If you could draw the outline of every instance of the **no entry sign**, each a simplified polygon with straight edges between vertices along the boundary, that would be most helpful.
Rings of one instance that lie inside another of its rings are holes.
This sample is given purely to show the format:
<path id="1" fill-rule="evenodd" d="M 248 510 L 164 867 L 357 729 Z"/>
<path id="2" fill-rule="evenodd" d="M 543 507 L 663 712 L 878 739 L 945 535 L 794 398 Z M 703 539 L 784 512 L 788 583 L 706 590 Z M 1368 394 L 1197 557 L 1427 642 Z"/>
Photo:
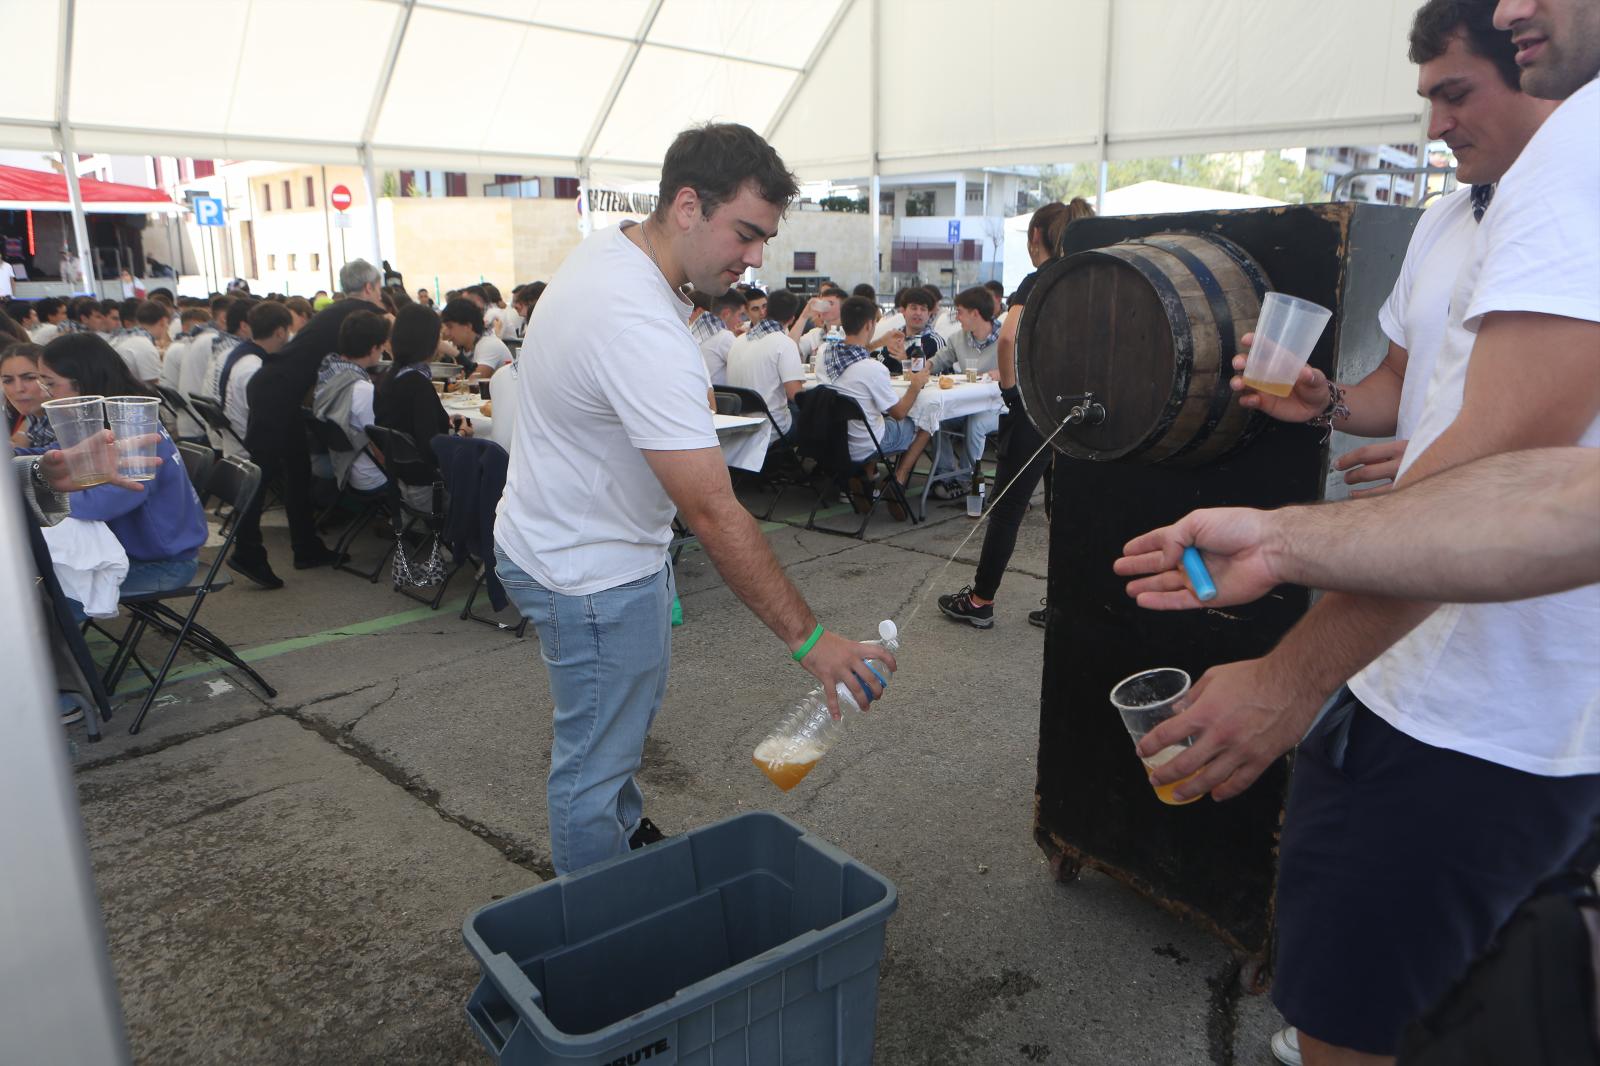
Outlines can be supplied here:
<path id="1" fill-rule="evenodd" d="M 347 186 L 341 184 L 335 186 L 330 190 L 329 199 L 330 204 L 337 210 L 342 212 L 348 209 L 353 202 L 351 191 Z"/>

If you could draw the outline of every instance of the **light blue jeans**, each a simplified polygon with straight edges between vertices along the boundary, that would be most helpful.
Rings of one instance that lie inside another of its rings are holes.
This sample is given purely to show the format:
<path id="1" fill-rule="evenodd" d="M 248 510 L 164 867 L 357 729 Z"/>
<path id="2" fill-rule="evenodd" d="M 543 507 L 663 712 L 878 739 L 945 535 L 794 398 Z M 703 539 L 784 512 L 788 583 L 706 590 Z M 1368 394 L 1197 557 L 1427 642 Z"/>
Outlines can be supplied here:
<path id="1" fill-rule="evenodd" d="M 593 594 L 573 597 L 546 589 L 497 549 L 495 569 L 514 606 L 536 626 L 554 704 L 553 741 L 547 791 L 552 862 L 559 876 L 625 852 L 642 816 L 643 797 L 635 778 L 646 736 L 663 700 L 670 662 L 671 607 L 676 591 L 670 564 L 651 576 Z"/>

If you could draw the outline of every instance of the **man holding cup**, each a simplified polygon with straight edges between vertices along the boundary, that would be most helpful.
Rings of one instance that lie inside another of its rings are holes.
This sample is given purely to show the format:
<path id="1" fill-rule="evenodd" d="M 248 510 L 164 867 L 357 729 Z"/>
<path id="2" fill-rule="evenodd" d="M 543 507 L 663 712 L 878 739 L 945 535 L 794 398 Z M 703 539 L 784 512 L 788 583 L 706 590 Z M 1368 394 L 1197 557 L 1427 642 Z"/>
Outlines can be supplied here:
<path id="1" fill-rule="evenodd" d="M 1236 796 L 1283 752 L 1300 743 L 1280 852 L 1278 977 L 1273 1000 L 1300 1033 L 1300 1051 L 1312 1065 L 1389 1061 L 1405 1023 L 1438 997 L 1539 879 L 1573 853 L 1600 805 L 1600 680 L 1591 645 L 1600 625 L 1600 586 L 1508 604 L 1451 605 L 1330 593 L 1265 658 L 1217 667 L 1198 680 L 1177 717 L 1151 731 L 1138 748 L 1145 757 L 1192 736 L 1194 746 L 1151 775 L 1157 786 L 1195 775 L 1175 795 Z M 1593 193 L 1600 162 L 1600 6 L 1589 0 L 1502 0 L 1494 17 L 1499 31 L 1509 32 L 1525 93 L 1563 101 L 1507 168 L 1450 289 L 1431 380 L 1396 479 L 1400 487 L 1484 456 L 1526 448 L 1600 444 L 1600 241 L 1600 205 Z M 1459 5 L 1464 50 L 1484 54 L 1486 2 Z M 1467 104 L 1459 84 L 1439 92 L 1436 132 Z M 1432 0 L 1418 14 L 1418 31 L 1448 3 Z M 1423 64 L 1422 92 L 1436 88 L 1427 78 L 1447 52 Z M 1463 161 L 1472 160 L 1478 144 L 1462 144 Z M 1340 419 L 1336 395 L 1326 413 Z"/>

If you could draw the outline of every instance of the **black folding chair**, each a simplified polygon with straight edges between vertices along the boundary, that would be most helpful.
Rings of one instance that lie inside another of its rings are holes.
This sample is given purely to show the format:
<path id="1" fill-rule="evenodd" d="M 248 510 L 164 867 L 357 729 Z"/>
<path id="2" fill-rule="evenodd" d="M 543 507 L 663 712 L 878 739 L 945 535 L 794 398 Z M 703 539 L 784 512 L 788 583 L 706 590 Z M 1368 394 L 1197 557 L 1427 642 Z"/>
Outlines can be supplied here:
<path id="1" fill-rule="evenodd" d="M 186 645 L 199 652 L 239 668 L 270 697 L 276 696 L 276 690 L 220 637 L 196 620 L 208 593 L 231 585 L 231 578 L 220 570 L 232 547 L 236 531 L 229 531 L 205 572 L 204 578 L 177 589 L 123 596 L 119 602 L 132 617 L 117 647 L 106 676 L 106 690 L 114 692 L 129 661 L 138 662 L 137 649 L 142 636 L 152 627 L 173 639 L 159 670 L 152 674 L 139 662 L 152 683 L 128 732 L 136 735 L 171 670 L 180 648 Z M 226 456 L 210 470 L 205 491 L 229 503 L 237 513 L 245 510 L 261 488 L 260 468 L 245 460 Z M 168 601 L 186 600 L 190 600 L 186 614 L 168 606 Z"/>
<path id="2" fill-rule="evenodd" d="M 856 400 L 829 386 L 819 386 L 804 394 L 800 417 L 807 424 L 797 428 L 797 452 L 815 462 L 815 473 L 822 475 L 823 482 L 804 528 L 830 534 L 864 539 L 864 533 L 880 497 L 885 495 L 903 509 L 914 525 L 921 521 L 911 506 L 903 487 L 894 476 L 894 468 Z M 839 492 L 844 492 L 861 518 L 860 525 L 853 530 L 834 529 L 817 524 L 816 516 L 824 501 L 836 498 Z M 865 426 L 873 445 L 873 454 L 866 460 L 858 462 L 849 457 L 848 428 L 851 421 L 859 421 Z M 874 477 L 872 467 L 874 463 L 883 464 L 884 476 L 878 491 L 873 490 Z"/>
<path id="3" fill-rule="evenodd" d="M 355 516 L 343 530 L 333 550 L 338 558 L 333 568 L 362 577 L 375 583 L 389 557 L 387 550 L 372 571 L 363 571 L 349 564 L 349 549 L 365 525 L 382 510 L 387 501 L 389 489 L 359 490 L 348 486 L 348 470 L 344 479 L 335 479 L 336 497 L 322 517 L 326 519 L 348 499 L 354 504 Z M 368 447 L 356 448 L 340 425 L 317 417 L 309 408 L 302 408 L 302 415 L 315 440 L 329 452 L 357 452 L 368 457 L 382 470 L 384 464 Z"/>
<path id="4" fill-rule="evenodd" d="M 234 430 L 226 415 L 223 406 L 214 400 L 192 394 L 187 397 L 190 409 L 217 435 L 215 439 L 224 439 L 230 437 L 237 442 L 240 448 L 244 450 L 244 441 Z"/>
<path id="5" fill-rule="evenodd" d="M 179 441 L 177 447 L 184 462 L 187 473 L 203 507 L 208 495 L 210 474 L 218 456 L 214 449 L 194 443 Z"/>
<path id="6" fill-rule="evenodd" d="M 367 428 L 366 433 L 383 455 L 383 467 L 389 479 L 390 501 L 395 539 L 379 566 L 396 550 L 405 551 L 405 538 L 421 523 L 429 541 L 442 540 L 445 518 L 443 484 L 435 467 L 425 459 L 414 439 L 404 432 L 374 425 Z M 437 611 L 453 576 L 465 565 L 459 559 L 448 571 L 431 596 L 423 595 L 402 584 L 395 590 Z M 422 510 L 408 502 L 403 491 L 407 486 L 424 488 L 430 493 L 430 507 Z"/>
<path id="7" fill-rule="evenodd" d="M 765 512 L 755 517 L 763 521 L 770 519 L 786 489 L 806 481 L 803 465 L 791 444 L 784 447 L 774 447 L 770 444 L 761 473 L 750 475 L 766 487 L 774 490 L 774 496 Z M 764 418 L 770 423 L 773 443 L 785 434 L 761 394 L 751 389 L 733 386 L 714 386 L 714 394 L 718 404 L 718 413 Z"/>
<path id="8" fill-rule="evenodd" d="M 205 428 L 208 424 L 205 420 L 179 391 L 168 386 L 157 384 L 155 387 L 166 408 L 172 413 L 175 418 L 180 415 L 186 415 Z"/>

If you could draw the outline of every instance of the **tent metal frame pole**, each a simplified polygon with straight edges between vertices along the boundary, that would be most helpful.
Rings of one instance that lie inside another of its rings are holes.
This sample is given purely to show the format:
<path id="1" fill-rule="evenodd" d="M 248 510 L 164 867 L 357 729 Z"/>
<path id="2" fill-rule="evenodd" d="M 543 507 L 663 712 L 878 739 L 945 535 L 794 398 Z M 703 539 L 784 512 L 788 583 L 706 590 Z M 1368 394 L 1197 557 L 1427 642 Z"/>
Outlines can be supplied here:
<path id="1" fill-rule="evenodd" d="M 98 296 L 96 280 L 77 170 L 77 154 L 71 128 L 68 122 L 71 78 L 72 52 L 71 44 L 74 32 L 75 0 L 61 0 L 58 37 L 55 131 L 70 199 L 74 239 L 82 282 L 92 295 Z"/>
<path id="2" fill-rule="evenodd" d="M 379 215 L 377 203 L 378 186 L 375 180 L 372 152 L 370 145 L 362 145 L 361 152 L 364 184 L 369 207 L 372 230 L 372 243 L 373 267 L 381 267 L 383 260 L 381 238 L 379 228 Z"/>
<path id="3" fill-rule="evenodd" d="M 799 75 L 793 82 L 768 123 L 763 134 L 764 139 L 770 141 L 787 114 L 796 98 L 808 82 L 818 61 L 834 39 L 845 17 L 854 7 L 856 0 L 844 0 L 837 8 L 830 22 L 818 40 Z M 873 6 L 873 25 L 876 26 L 876 0 L 868 0 Z M 871 61 L 873 71 L 877 69 L 876 53 Z"/>
<path id="4" fill-rule="evenodd" d="M 638 30 L 630 42 L 627 54 L 606 94 L 582 146 L 579 157 L 584 170 L 590 170 L 590 160 L 595 146 L 626 82 L 628 77 L 662 7 L 663 0 L 653 0 L 642 19 Z"/>
<path id="5" fill-rule="evenodd" d="M 872 233 L 872 261 L 870 273 L 875 289 L 882 287 L 881 208 L 879 146 L 881 95 L 880 87 L 881 67 L 879 56 L 881 25 L 881 0 L 869 0 L 870 6 L 870 136 L 870 214 Z M 837 27 L 837 21 L 825 36 L 830 40 Z"/>
<path id="6" fill-rule="evenodd" d="M 1102 73 L 1102 89 L 1098 143 L 1099 155 L 1096 208 L 1101 211 L 1107 189 L 1109 162 L 1108 145 L 1110 98 L 1112 78 L 1113 33 L 1115 18 L 1115 0 L 1106 0 L 1106 20 L 1104 42 L 1104 57 Z"/>

